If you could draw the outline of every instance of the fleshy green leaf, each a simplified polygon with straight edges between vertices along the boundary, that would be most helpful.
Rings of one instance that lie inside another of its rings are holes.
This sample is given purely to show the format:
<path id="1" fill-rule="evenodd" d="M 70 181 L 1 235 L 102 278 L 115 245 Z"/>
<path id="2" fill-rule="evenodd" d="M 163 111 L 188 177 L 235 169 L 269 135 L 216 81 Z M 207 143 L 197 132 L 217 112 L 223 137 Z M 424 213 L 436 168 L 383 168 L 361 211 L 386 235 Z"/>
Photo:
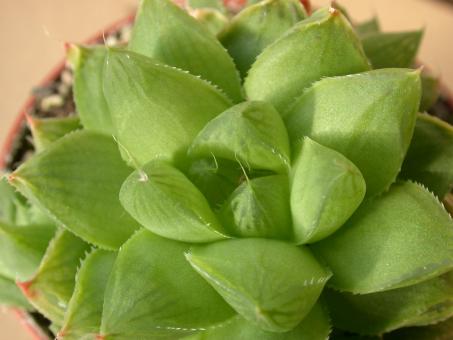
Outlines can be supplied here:
<path id="1" fill-rule="evenodd" d="M 424 112 L 430 109 L 437 101 L 440 95 L 440 82 L 438 78 L 426 73 L 422 73 L 421 77 L 422 85 L 422 97 L 420 105 L 420 112 Z"/>
<path id="2" fill-rule="evenodd" d="M 68 133 L 81 128 L 80 122 L 78 116 L 71 115 L 73 116 L 49 118 L 38 118 L 30 116 L 27 116 L 27 120 L 33 137 L 33 142 L 37 152 L 44 150 L 50 144 Z"/>
<path id="3" fill-rule="evenodd" d="M 412 320 L 411 324 L 413 326 L 427 326 L 439 322 L 443 321 L 448 318 L 453 316 L 453 302 L 451 299 L 451 292 L 450 295 L 444 299 L 446 300 L 437 304 L 433 305 L 423 313 L 417 317 Z"/>
<path id="4" fill-rule="evenodd" d="M 58 325 L 62 324 L 65 311 L 73 292 L 75 284 L 75 277 L 79 263 L 89 249 L 89 245 L 69 232 L 64 230 L 60 230 L 51 242 L 41 263 L 37 271 L 32 279 L 18 284 L 31 303 L 35 307 L 46 317 Z"/>
<path id="5" fill-rule="evenodd" d="M 334 0 L 332 1 L 331 2 L 331 7 L 340 11 L 345 18 L 350 22 L 352 22 L 352 20 L 348 10 L 345 6 L 341 5 L 338 1 Z M 305 2 L 302 0 L 301 3 Z"/>
<path id="6" fill-rule="evenodd" d="M 324 77 L 362 72 L 371 69 L 359 41 L 350 25 L 341 13 L 334 9 L 328 10 L 324 9 L 317 12 L 307 19 L 297 24 L 281 38 L 266 48 L 258 57 L 256 61 L 252 66 L 245 81 L 245 87 L 248 98 L 254 100 L 264 100 L 270 102 L 281 114 L 308 86 Z"/>
<path id="7" fill-rule="evenodd" d="M 411 67 L 418 51 L 423 35 L 423 31 L 412 31 L 414 32 L 380 33 L 370 34 L 364 37 L 362 41 L 365 52 L 375 69 L 395 67 L 405 68 L 406 67 Z"/>
<path id="8" fill-rule="evenodd" d="M 426 114 L 419 114 L 417 120 L 413 138 L 409 150 L 402 167 L 401 177 L 419 182 L 425 185 L 441 199 L 448 193 L 453 186 L 453 127 L 437 118 Z"/>
<path id="9" fill-rule="evenodd" d="M 289 185 L 287 175 L 276 175 L 272 176 L 261 177 L 245 181 L 234 191 L 224 206 L 220 214 L 222 223 L 229 233 L 238 237 L 260 237 L 265 238 L 288 239 L 292 239 L 292 224 L 289 203 Z"/>
<path id="10" fill-rule="evenodd" d="M 367 195 L 371 196 L 386 190 L 397 176 L 410 143 L 412 136 L 421 94 L 419 71 L 404 69 L 386 69 L 341 77 L 327 78 L 316 83 L 300 97 L 286 115 L 286 122 L 292 144 L 299 141 L 302 136 L 307 136 L 325 146 L 340 152 L 357 166 L 364 176 L 367 186 Z"/>
<path id="11" fill-rule="evenodd" d="M 330 332 L 330 324 L 328 314 L 318 302 L 306 317 L 293 330 L 283 333 L 268 332 L 261 329 L 252 323 L 248 322 L 240 316 L 236 316 L 222 324 L 195 335 L 184 338 L 184 340 L 223 340 L 227 339 L 242 340 L 326 340 Z"/>
<path id="12" fill-rule="evenodd" d="M 287 132 L 279 113 L 270 105 L 264 102 L 246 102 L 237 105 L 227 110 L 209 122 L 197 136 L 190 147 L 189 156 L 197 157 L 214 155 L 214 156 L 240 162 L 249 169 L 265 169 L 277 172 L 286 172 L 289 167 L 289 144 Z"/>
<path id="13" fill-rule="evenodd" d="M 124 163 L 120 156 L 116 145 L 111 137 L 88 131 L 81 131 L 72 133 L 58 140 L 41 153 L 36 155 L 24 164 L 10 176 L 11 183 L 33 202 L 38 203 L 60 224 L 85 240 L 96 245 L 110 249 L 116 249 L 126 240 L 138 226 L 134 220 L 121 207 L 118 196 L 121 185 L 131 171 Z"/>
<path id="14" fill-rule="evenodd" d="M 411 286 L 382 292 L 363 295 L 354 295 L 350 293 L 342 293 L 327 289 L 323 295 L 330 312 L 334 326 L 344 330 L 356 333 L 373 335 L 391 331 L 403 327 L 414 325 L 422 318 L 425 322 L 434 323 L 453 315 L 453 275 L 451 273 Z M 435 309 L 435 314 L 430 310 Z"/>
<path id="15" fill-rule="evenodd" d="M 167 163 L 159 161 L 153 161 L 131 174 L 122 186 L 120 193 L 120 200 L 124 208 L 144 227 L 161 236 L 180 241 L 189 242 L 209 242 L 226 238 L 223 230 L 205 197 L 185 175 Z"/>
<path id="16" fill-rule="evenodd" d="M 206 27 L 213 35 L 217 35 L 226 26 L 228 22 L 228 18 L 218 10 L 213 9 L 209 8 L 199 8 L 201 9 L 190 10 L 190 14 Z"/>
<path id="17" fill-rule="evenodd" d="M 403 328 L 389 334 L 385 335 L 385 340 L 445 340 L 449 340 L 453 338 L 453 318 L 444 321 L 436 324 L 423 327 L 419 327 Z"/>
<path id="18" fill-rule="evenodd" d="M 31 223 L 30 218 L 30 207 L 27 202 L 25 198 L 19 193 L 8 183 L 6 177 L 0 177 L 0 221 L 12 225 L 22 225 Z"/>
<path id="19" fill-rule="evenodd" d="M 200 23 L 193 18 L 185 11 L 181 9 L 169 0 L 143 0 L 138 11 L 129 47 L 133 51 L 156 59 L 166 64 L 188 71 L 193 75 L 200 76 L 218 86 L 234 101 L 238 102 L 242 100 L 242 96 L 239 75 L 231 58 L 216 38 Z"/>
<path id="20" fill-rule="evenodd" d="M 365 196 L 366 186 L 362 175 L 355 165 L 342 155 L 313 141 L 306 137 L 299 148 L 297 157 L 293 164 L 291 192 L 290 199 L 295 238 L 297 244 L 312 243 L 320 240 L 330 235 L 340 228 L 358 207 Z"/>
<path id="21" fill-rule="evenodd" d="M 186 0 L 187 3 L 190 8 L 212 8 L 221 11 L 225 11 L 224 2 L 223 0 Z"/>
<path id="22" fill-rule="evenodd" d="M 272 43 L 295 24 L 307 17 L 304 9 L 299 0 L 265 0 L 249 7 L 240 12 L 232 19 L 230 23 L 219 36 L 219 39 L 233 58 L 242 76 L 245 77 L 250 67 L 265 47 Z"/>
<path id="23" fill-rule="evenodd" d="M 24 196 L 17 191 L 16 191 L 14 187 L 8 183 L 6 177 L 0 177 L 0 221 L 10 225 L 20 226 L 39 225 L 53 225 L 54 221 L 41 209 L 37 206 L 28 202 Z"/>
<path id="24" fill-rule="evenodd" d="M 73 87 L 74 95 L 77 111 L 84 128 L 111 135 L 114 131 L 112 120 L 103 92 L 103 72 L 107 49 L 105 46 L 88 47 L 75 45 L 70 45 L 68 52 L 68 59 L 74 70 L 74 83 Z"/>
<path id="25" fill-rule="evenodd" d="M 117 253 L 100 250 L 96 250 L 87 256 L 77 274 L 74 292 L 70 300 L 67 311 L 65 315 L 63 326 L 56 337 L 67 340 L 73 339 L 75 340 L 82 339 L 95 338 L 99 331 L 101 322 L 104 299 L 104 294 L 109 276 L 116 258 Z"/>
<path id="26" fill-rule="evenodd" d="M 21 281 L 30 279 L 37 269 L 46 250 L 48 244 L 55 232 L 55 227 L 51 225 L 39 225 L 17 226 L 10 225 L 0 222 L 0 275 L 5 276 L 11 279 Z"/>
<path id="27" fill-rule="evenodd" d="M 312 246 L 313 251 L 325 261 L 334 274 L 328 285 L 335 289 L 362 294 L 377 292 L 412 285 L 447 272 L 453 268 L 453 222 L 451 218 L 434 196 L 419 185 L 409 182 L 401 182 L 393 185 L 387 193 L 365 202 L 340 230 L 330 237 Z"/>
<path id="28" fill-rule="evenodd" d="M 219 242 L 204 246 L 194 246 L 185 256 L 191 264 L 222 296 L 238 313 L 264 330 L 278 332 L 288 331 L 296 327 L 309 312 L 317 300 L 326 282 L 331 274 L 321 266 L 306 248 L 299 248 L 281 241 L 261 239 L 239 239 Z"/>
<path id="29" fill-rule="evenodd" d="M 158 158 L 177 160 L 186 154 L 186 149 L 203 126 L 214 117 L 227 109 L 231 104 L 227 98 L 216 89 L 206 82 L 182 71 L 157 63 L 151 59 L 134 53 L 110 49 L 108 56 L 104 76 L 104 92 L 116 127 L 118 141 L 125 157 L 130 162 L 137 166 L 142 165 L 153 159 Z"/>
<path id="30" fill-rule="evenodd" d="M 190 245 L 158 237 L 143 229 L 133 236 L 120 250 L 106 289 L 104 309 L 102 320 L 101 333 L 106 340 L 117 339 L 134 339 L 179 338 L 196 332 L 224 321 L 232 316 L 233 312 L 221 298 L 190 266 L 185 260 L 184 253 Z"/>
<path id="31" fill-rule="evenodd" d="M 5 277 L 0 275 L 0 306 L 14 307 L 23 308 L 21 309 L 31 310 L 32 306 L 28 302 L 25 297 L 17 286 L 14 280 Z"/>
<path id="32" fill-rule="evenodd" d="M 364 37 L 367 35 L 371 34 L 380 33 L 381 29 L 380 27 L 380 23 L 377 17 L 376 16 L 370 19 L 357 25 L 356 25 L 355 29 L 358 35 L 362 37 Z"/>
<path id="33" fill-rule="evenodd" d="M 194 160 L 190 165 L 186 172 L 188 177 L 204 195 L 210 204 L 212 209 L 216 210 L 221 206 L 240 183 L 243 176 L 243 171 L 240 165 L 236 162 L 216 158 L 211 156 L 211 157 Z"/>

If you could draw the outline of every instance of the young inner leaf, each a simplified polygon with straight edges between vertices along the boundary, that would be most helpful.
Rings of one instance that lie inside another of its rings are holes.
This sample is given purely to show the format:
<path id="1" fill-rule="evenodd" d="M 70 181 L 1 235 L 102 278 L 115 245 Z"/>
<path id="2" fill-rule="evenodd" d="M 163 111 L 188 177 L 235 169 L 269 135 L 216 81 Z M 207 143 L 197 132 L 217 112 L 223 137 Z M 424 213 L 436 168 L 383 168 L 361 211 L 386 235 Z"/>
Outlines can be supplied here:
<path id="1" fill-rule="evenodd" d="M 338 10 L 321 9 L 309 18 L 297 24 L 279 39 L 269 46 L 260 54 L 250 70 L 244 84 L 248 98 L 252 100 L 264 100 L 270 103 L 282 114 L 303 91 L 315 82 L 325 77 L 349 74 L 367 71 L 371 68 L 359 40 L 349 23 Z"/>
<path id="2" fill-rule="evenodd" d="M 356 166 L 341 154 L 319 144 L 306 137 L 302 143 L 295 151 L 297 155 L 292 168 L 291 185 L 291 209 L 294 228 L 295 240 L 297 244 L 312 243 L 322 239 L 337 231 L 359 206 L 365 195 L 366 187 L 364 178 Z"/>
<path id="3" fill-rule="evenodd" d="M 271 105 L 264 102 L 253 101 L 239 104 L 230 108 L 209 122 L 196 137 L 189 149 L 189 155 L 193 157 L 212 156 L 219 157 L 242 163 L 247 169 L 263 169 L 286 173 L 289 167 L 289 140 L 284 124 L 279 114 Z"/>
<path id="4" fill-rule="evenodd" d="M 368 196 L 376 195 L 386 190 L 395 180 L 407 151 L 412 137 L 421 94 L 420 72 L 406 69 L 385 69 L 347 76 L 327 78 L 316 83 L 299 98 L 285 116 L 287 126 L 292 144 L 297 143 L 301 137 L 306 136 L 323 145 L 341 153 L 357 166 L 365 178 Z"/>
<path id="5" fill-rule="evenodd" d="M 200 23 L 183 10 L 179 8 L 169 0 L 143 0 L 137 14 L 129 47 L 133 51 L 147 56 L 166 64 L 185 70 L 214 84 L 220 88 L 235 102 L 239 102 L 243 99 L 239 76 L 232 59 L 216 38 Z"/>
<path id="6" fill-rule="evenodd" d="M 208 242 L 226 238 L 224 231 L 202 193 L 177 169 L 166 163 L 158 161 L 153 161 L 131 174 L 122 186 L 120 194 L 120 200 L 124 208 L 144 227 L 161 236 L 180 241 L 189 242 Z"/>
<path id="7" fill-rule="evenodd" d="M 240 237 L 258 237 L 265 238 L 284 239 L 288 240 L 292 238 L 292 224 L 289 203 L 289 183 L 286 175 L 276 175 L 256 178 L 243 182 L 232 194 L 224 205 L 219 215 L 226 229 L 233 235 Z"/>

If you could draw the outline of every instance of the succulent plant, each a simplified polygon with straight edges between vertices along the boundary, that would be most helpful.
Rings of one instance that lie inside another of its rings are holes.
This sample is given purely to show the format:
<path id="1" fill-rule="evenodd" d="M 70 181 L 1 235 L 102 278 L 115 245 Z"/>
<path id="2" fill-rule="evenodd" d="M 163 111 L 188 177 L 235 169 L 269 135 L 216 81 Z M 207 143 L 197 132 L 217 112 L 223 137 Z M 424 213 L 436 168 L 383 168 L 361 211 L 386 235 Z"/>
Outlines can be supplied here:
<path id="1" fill-rule="evenodd" d="M 142 0 L 128 46 L 117 47 L 70 45 L 67 57 L 74 70 L 74 95 L 78 116 L 50 118 L 28 117 L 37 153 L 0 181 L 0 303 L 40 312 L 52 322 L 51 329 L 62 339 L 321 339 L 343 337 L 346 332 L 375 337 L 403 327 L 431 325 L 398 337 L 432 334 L 452 334 L 451 321 L 441 322 L 453 316 L 453 222 L 441 202 L 453 185 L 453 127 L 422 112 L 432 106 L 436 98 L 437 81 L 420 69 L 412 69 L 422 32 L 382 33 L 376 19 L 357 25 L 351 24 L 344 9 L 335 4 L 309 15 L 298 0 L 250 1 L 246 8 L 234 15 L 218 1 L 190 1 L 185 10 L 166 0 Z"/>

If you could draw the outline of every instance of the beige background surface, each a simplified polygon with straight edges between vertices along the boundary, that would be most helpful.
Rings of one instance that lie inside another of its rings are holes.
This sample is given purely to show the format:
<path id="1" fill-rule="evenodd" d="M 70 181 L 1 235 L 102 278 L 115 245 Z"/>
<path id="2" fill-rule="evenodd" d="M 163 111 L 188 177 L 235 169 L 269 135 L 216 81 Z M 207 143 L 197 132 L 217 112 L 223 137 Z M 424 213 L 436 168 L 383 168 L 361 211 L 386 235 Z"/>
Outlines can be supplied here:
<path id="1" fill-rule="evenodd" d="M 4 143 L 7 132 L 16 114 L 27 97 L 30 91 L 64 55 L 63 42 L 81 42 L 110 23 L 133 11 L 138 0 L 0 0 L 0 146 Z M 426 28 L 424 40 L 419 58 L 442 76 L 445 82 L 453 89 L 453 6 L 449 6 L 433 0 L 342 0 L 342 4 L 349 8 L 351 15 L 358 20 L 366 19 L 377 13 L 385 30 L 394 30 Z M 0 313 L 0 340 L 19 340 L 31 338 L 24 330 L 16 318 L 3 309 Z M 314 0 L 313 3 L 318 6 L 330 4 L 328 0 Z"/>

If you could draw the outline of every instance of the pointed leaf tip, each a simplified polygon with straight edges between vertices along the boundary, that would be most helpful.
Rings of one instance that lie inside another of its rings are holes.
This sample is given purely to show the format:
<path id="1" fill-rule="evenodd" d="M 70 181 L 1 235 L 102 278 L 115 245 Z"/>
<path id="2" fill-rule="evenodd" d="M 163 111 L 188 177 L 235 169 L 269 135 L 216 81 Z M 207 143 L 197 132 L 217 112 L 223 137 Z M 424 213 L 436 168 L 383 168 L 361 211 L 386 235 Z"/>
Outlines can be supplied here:
<path id="1" fill-rule="evenodd" d="M 34 309 L 29 303 L 26 297 L 18 286 L 15 281 L 4 276 L 0 275 L 0 305 L 3 307 L 8 307 L 24 309 L 26 311 L 30 311 Z"/>
<path id="2" fill-rule="evenodd" d="M 440 275 L 453 269 L 453 220 L 434 196 L 420 185 L 409 182 L 397 182 L 385 193 L 373 199 L 366 200 L 340 230 L 328 238 L 314 244 L 311 249 L 326 262 L 334 274 L 329 284 L 332 288 L 357 294 L 365 294 L 409 286 Z"/>
<path id="3" fill-rule="evenodd" d="M 69 52 L 68 57 L 70 62 L 72 60 L 74 72 L 74 78 L 73 89 L 76 106 L 81 121 L 85 129 L 96 131 L 111 136 L 114 132 L 112 118 L 107 106 L 104 96 L 103 89 L 103 81 L 104 65 L 108 48 L 102 45 L 90 46 L 74 45 Z"/>
<path id="4" fill-rule="evenodd" d="M 8 175 L 7 176 L 7 181 L 11 184 L 13 184 L 17 179 L 18 178 L 16 174 L 14 172 Z"/>
<path id="5" fill-rule="evenodd" d="M 97 249 L 86 256 L 81 265 L 77 273 L 74 291 L 67 307 L 61 332 L 69 339 L 83 339 L 88 336 L 99 330 L 101 321 L 105 290 L 115 261 L 117 256 L 116 252 L 105 251 Z"/>
<path id="6" fill-rule="evenodd" d="M 112 138 L 91 131 L 83 130 L 69 134 L 55 142 L 46 149 L 23 164 L 12 174 L 14 179 L 11 183 L 22 193 L 33 202 L 46 209 L 47 213 L 69 230 L 78 235 L 88 242 L 109 249 L 118 249 L 138 227 L 137 223 L 127 214 L 121 206 L 118 197 L 119 191 L 122 183 L 132 170 L 124 163 Z M 62 187 L 67 188 L 63 192 Z M 94 193 L 93 187 L 97 188 Z"/>
<path id="7" fill-rule="evenodd" d="M 141 225 L 159 235 L 175 240 L 187 242 L 209 242 L 226 238 L 224 231 L 210 207 L 206 199 L 194 184 L 180 171 L 165 162 L 153 161 L 131 174 L 123 184 L 119 195 L 121 204 Z"/>
<path id="8" fill-rule="evenodd" d="M 187 149 L 195 136 L 213 118 L 231 106 L 229 99 L 216 88 L 207 82 L 186 72 L 163 64 L 155 60 L 133 52 L 112 49 L 108 53 L 109 57 L 104 70 L 104 94 L 115 124 L 117 141 L 125 151 L 122 156 L 135 167 L 141 166 L 155 159 L 184 162 Z"/>
<path id="9" fill-rule="evenodd" d="M 239 104 L 228 109 L 206 124 L 195 138 L 188 151 L 189 155 L 197 157 L 214 155 L 214 156 L 240 162 L 252 169 L 263 169 L 270 170 L 280 173 L 286 173 L 290 165 L 289 155 L 290 151 L 288 135 L 282 119 L 278 112 L 269 104 L 265 102 L 252 101 Z"/>
<path id="10" fill-rule="evenodd" d="M 273 0 L 271 1 L 261 1 L 251 5 L 235 16 L 226 26 L 223 31 L 219 34 L 218 38 L 228 51 L 233 58 L 237 67 L 241 74 L 242 78 L 246 77 L 248 71 L 258 55 L 269 45 L 279 38 L 296 23 L 307 17 L 307 15 L 300 4 L 298 0 Z"/>
<path id="11" fill-rule="evenodd" d="M 365 196 L 366 188 L 365 180 L 357 167 L 343 155 L 318 143 L 306 137 L 302 143 L 295 149 L 297 156 L 293 164 L 291 180 L 292 178 L 291 196 L 290 196 L 295 238 L 296 244 L 311 243 L 321 240 L 332 234 L 340 228 L 359 206 Z"/>
<path id="12" fill-rule="evenodd" d="M 339 9 L 334 6 L 335 5 L 335 1 L 333 1 L 331 7 L 329 8 L 329 12 L 331 15 L 332 16 L 336 16 L 340 14 L 342 12 Z"/>
<path id="13" fill-rule="evenodd" d="M 423 30 L 418 31 L 404 32 L 396 32 L 384 33 L 378 32 L 365 35 L 362 40 L 364 50 L 370 61 L 375 69 L 388 68 L 392 67 L 399 68 L 412 67 L 423 36 Z"/>
<path id="14" fill-rule="evenodd" d="M 33 284 L 33 280 L 28 280 L 30 281 L 24 281 L 22 282 L 16 281 L 16 285 L 19 287 L 22 292 L 27 298 L 32 299 L 36 296 L 37 292 L 31 289 L 31 288 Z"/>
<path id="15" fill-rule="evenodd" d="M 383 334 L 402 327 L 419 326 L 436 323 L 453 315 L 453 279 L 452 272 L 407 287 L 394 289 L 387 291 L 362 295 L 358 295 L 326 289 L 322 295 L 327 305 L 335 327 L 355 333 L 364 334 Z M 441 339 L 435 337 L 431 339 Z"/>
<path id="16" fill-rule="evenodd" d="M 298 142 L 302 136 L 307 136 L 319 143 L 340 152 L 357 166 L 365 179 L 367 187 L 367 196 L 374 196 L 386 190 L 395 180 L 404 159 L 412 137 L 421 95 L 421 86 L 420 77 L 416 70 L 406 69 L 383 69 L 351 75 L 327 78 L 317 82 L 300 96 L 286 113 L 285 117 L 290 139 L 293 144 Z M 386 166 L 382 167 L 382 159 L 386 159 Z"/>
<path id="17" fill-rule="evenodd" d="M 164 63 L 187 71 L 194 75 L 211 82 L 223 90 L 235 102 L 240 102 L 243 97 L 239 74 L 232 59 L 213 34 L 199 22 L 169 0 L 146 0 L 141 3 L 135 22 L 129 47 L 133 51 L 147 56 Z M 168 44 L 168 37 L 171 37 L 171 44 Z"/>
<path id="18" fill-rule="evenodd" d="M 289 187 L 287 175 L 275 175 L 255 178 L 244 182 L 233 192 L 223 206 L 219 214 L 223 224 L 228 231 L 233 235 L 240 237 L 253 237 L 270 238 L 288 240 L 292 239 L 291 216 L 288 197 L 289 195 Z"/>
<path id="19" fill-rule="evenodd" d="M 282 114 L 304 90 L 321 78 L 362 72 L 370 69 L 370 65 L 359 40 L 346 18 L 342 15 L 332 15 L 328 9 L 321 9 L 310 17 L 298 23 L 279 39 L 264 49 L 252 66 L 245 80 L 244 85 L 248 98 L 252 100 L 264 100 L 270 102 Z"/>
<path id="20" fill-rule="evenodd" d="M 416 123 L 414 135 L 408 152 L 401 170 L 400 177 L 406 179 L 410 179 L 421 183 L 425 185 L 441 199 L 450 191 L 453 185 L 453 127 L 437 118 L 426 114 L 419 114 Z"/>
<path id="21" fill-rule="evenodd" d="M 71 115 L 63 117 L 41 118 L 34 117 L 27 114 L 26 118 L 33 137 L 33 141 L 36 153 L 39 153 L 58 139 L 71 132 L 82 128 L 78 115 Z"/>
<path id="22" fill-rule="evenodd" d="M 234 313 L 218 294 L 192 269 L 189 263 L 185 260 L 184 254 L 191 245 L 159 237 L 143 229 L 130 238 L 120 250 L 106 288 L 100 335 L 107 334 L 106 338 L 110 338 L 110 334 L 119 334 L 126 339 L 135 339 L 139 335 L 146 334 L 148 339 L 164 338 L 177 339 L 211 327 L 232 317 Z"/>
<path id="23" fill-rule="evenodd" d="M 72 43 L 65 43 L 64 47 L 66 52 L 66 57 L 72 68 L 74 69 L 79 68 L 82 57 L 82 52 L 81 47 L 77 45 Z"/>
<path id="24" fill-rule="evenodd" d="M 260 328 L 272 332 L 285 332 L 293 329 L 309 312 L 316 302 L 325 284 L 331 276 L 330 272 L 320 265 L 308 249 L 294 246 L 284 242 L 273 240 L 249 238 L 245 239 L 228 240 L 200 246 L 193 246 L 186 258 L 193 267 L 240 315 Z"/>

